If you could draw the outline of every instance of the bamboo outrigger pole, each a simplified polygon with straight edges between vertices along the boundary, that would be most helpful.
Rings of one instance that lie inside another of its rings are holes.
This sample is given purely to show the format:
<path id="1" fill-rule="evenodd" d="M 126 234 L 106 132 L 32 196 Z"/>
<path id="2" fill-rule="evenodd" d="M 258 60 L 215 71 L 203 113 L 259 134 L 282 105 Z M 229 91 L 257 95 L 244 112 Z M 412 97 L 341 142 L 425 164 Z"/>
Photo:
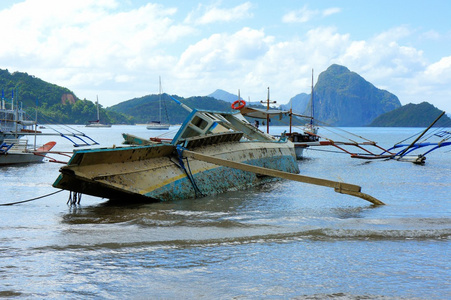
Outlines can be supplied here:
<path id="1" fill-rule="evenodd" d="M 413 147 L 418 140 L 436 123 L 445 113 L 445 111 L 442 111 L 440 115 L 422 132 L 411 144 L 400 153 L 398 154 L 399 156 L 398 160 L 403 157 L 406 152 L 412 147 Z"/>
<path id="2" fill-rule="evenodd" d="M 214 157 L 194 152 L 187 150 L 183 150 L 183 156 L 203 161 L 214 164 L 251 172 L 269 176 L 282 178 L 295 181 L 334 188 L 335 192 L 349 195 L 361 198 L 374 204 L 375 205 L 386 205 L 383 202 L 367 194 L 361 192 L 361 187 L 356 185 L 328 180 L 324 179 L 306 176 L 265 168 L 227 160 Z"/>

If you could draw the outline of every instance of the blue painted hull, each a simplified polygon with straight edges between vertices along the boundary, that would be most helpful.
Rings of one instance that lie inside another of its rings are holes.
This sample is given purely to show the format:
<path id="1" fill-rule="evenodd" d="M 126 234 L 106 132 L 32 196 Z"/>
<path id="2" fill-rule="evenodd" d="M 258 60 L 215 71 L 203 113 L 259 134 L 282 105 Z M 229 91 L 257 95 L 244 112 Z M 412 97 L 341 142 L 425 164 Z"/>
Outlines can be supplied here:
<path id="1" fill-rule="evenodd" d="M 163 201 L 186 199 L 221 193 L 230 190 L 240 190 L 274 180 L 274 177 L 259 176 L 254 173 L 216 165 L 197 160 L 180 160 L 174 147 L 169 145 L 152 145 L 139 147 L 108 149 L 98 149 L 77 151 L 67 166 L 62 168 L 61 174 L 55 182 L 54 187 L 105 198 L 116 199 L 125 202 L 134 200 Z M 293 147 L 290 142 L 234 142 L 198 148 L 197 152 L 213 156 L 257 166 L 293 173 L 299 173 Z"/>

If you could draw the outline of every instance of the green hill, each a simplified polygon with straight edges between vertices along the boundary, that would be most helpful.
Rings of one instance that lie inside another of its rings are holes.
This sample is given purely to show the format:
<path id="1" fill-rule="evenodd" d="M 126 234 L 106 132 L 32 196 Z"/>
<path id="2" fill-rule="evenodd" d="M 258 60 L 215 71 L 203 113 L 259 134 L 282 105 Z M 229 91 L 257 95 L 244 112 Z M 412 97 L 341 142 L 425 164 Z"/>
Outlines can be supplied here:
<path id="1" fill-rule="evenodd" d="M 0 70 L 0 87 L 3 91 L 4 97 L 7 105 L 10 105 L 12 96 L 14 95 L 14 102 L 22 106 L 26 111 L 30 119 L 34 119 L 36 108 L 38 109 L 38 123 L 44 123 L 77 124 L 84 124 L 91 120 L 95 120 L 97 115 L 94 101 L 82 100 L 78 99 L 74 93 L 68 89 L 54 84 L 49 83 L 26 73 L 18 72 L 11 73 L 7 70 Z M 133 123 L 132 118 L 116 112 L 106 110 L 102 108 L 100 110 L 100 118 L 103 123 Z"/>
<path id="2" fill-rule="evenodd" d="M 369 126 L 376 127 L 428 127 L 441 113 L 441 111 L 433 105 L 426 102 L 423 102 L 419 104 L 413 104 L 411 103 L 384 114 L 376 118 Z M 451 126 L 451 119 L 447 115 L 443 115 L 439 121 L 434 125 L 441 127 Z"/>
<path id="3" fill-rule="evenodd" d="M 147 123 L 151 121 L 155 121 L 159 119 L 159 95 L 148 95 L 143 97 L 131 99 L 110 107 L 108 110 L 114 112 L 121 113 L 132 116 L 136 123 Z M 206 96 L 185 98 L 175 95 L 171 96 L 191 108 L 222 111 L 232 111 L 230 103 Z M 172 99 L 169 95 L 165 93 L 161 95 L 162 110 L 161 108 L 162 121 L 172 124 L 181 124 L 189 113 Z"/>

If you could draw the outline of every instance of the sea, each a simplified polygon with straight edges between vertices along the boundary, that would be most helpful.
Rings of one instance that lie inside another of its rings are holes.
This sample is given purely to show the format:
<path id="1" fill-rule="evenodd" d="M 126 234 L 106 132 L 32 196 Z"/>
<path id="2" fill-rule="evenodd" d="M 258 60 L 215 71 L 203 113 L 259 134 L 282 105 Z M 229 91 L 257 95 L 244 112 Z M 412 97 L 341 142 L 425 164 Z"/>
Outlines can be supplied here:
<path id="1" fill-rule="evenodd" d="M 355 184 L 362 187 L 362 191 L 384 202 L 385 206 L 375 206 L 360 198 L 336 193 L 333 189 L 304 183 L 282 180 L 242 191 L 235 191 L 203 198 L 148 204 L 124 204 L 112 203 L 106 199 L 83 195 L 79 205 L 68 205 L 69 193 L 52 187 L 62 164 L 51 162 L 19 166 L 1 167 L 0 200 L 0 298 L 23 299 L 451 299 L 451 147 L 439 149 L 428 154 L 424 165 L 392 160 L 366 160 L 354 159 L 334 147 L 306 148 L 303 160 L 297 161 L 302 175 Z M 89 128 L 73 125 L 75 129 L 83 132 L 100 143 L 100 147 L 121 146 L 123 132 L 145 137 L 171 138 L 178 127 L 162 132 L 146 130 L 145 125 L 115 125 L 110 128 Z M 375 141 L 382 147 L 389 147 L 421 130 L 417 128 L 342 128 L 346 132 Z M 72 144 L 65 137 L 38 137 L 38 142 L 56 141 L 55 151 L 74 151 Z M 270 132 L 277 135 L 289 129 L 285 127 L 272 127 Z M 320 128 L 320 134 L 328 136 L 327 130 Z M 55 157 L 67 161 L 68 157 Z"/>

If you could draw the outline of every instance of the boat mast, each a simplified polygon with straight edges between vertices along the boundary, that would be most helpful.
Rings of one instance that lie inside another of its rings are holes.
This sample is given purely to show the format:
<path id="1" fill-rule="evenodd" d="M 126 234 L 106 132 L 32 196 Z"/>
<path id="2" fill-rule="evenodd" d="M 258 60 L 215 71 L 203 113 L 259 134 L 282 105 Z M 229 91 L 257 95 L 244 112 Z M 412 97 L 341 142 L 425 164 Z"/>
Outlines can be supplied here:
<path id="1" fill-rule="evenodd" d="M 314 110 L 314 93 L 313 78 L 314 74 L 313 76 L 313 68 L 312 71 L 312 76 L 311 93 L 311 118 L 310 123 L 313 131 L 313 126 Z"/>
<path id="2" fill-rule="evenodd" d="M 269 108 L 270 108 L 269 104 L 271 103 L 275 104 L 277 102 L 275 101 L 270 101 L 270 89 L 268 86 L 267 100 L 265 101 L 259 101 L 262 103 L 266 103 L 267 105 L 266 124 L 267 122 L 267 132 L 269 135 L 269 120 L 270 122 L 269 115 Z"/>
<path id="3" fill-rule="evenodd" d="M 15 113 L 15 135 L 14 133 L 15 138 L 18 138 L 18 129 L 19 113 L 17 109 L 17 104 L 16 107 L 15 111 L 14 109 L 14 88 L 12 91 L 11 108 Z M 16 90 L 16 94 L 17 96 L 17 92 Z"/>
<path id="4" fill-rule="evenodd" d="M 162 91 L 161 84 L 161 76 L 159 76 L 159 120 L 160 124 L 162 122 L 161 113 L 161 95 Z"/>
<path id="5" fill-rule="evenodd" d="M 97 122 L 100 123 L 99 110 L 99 109 L 98 94 L 97 96 L 96 94 L 97 100 L 96 102 L 97 106 L 96 104 L 97 108 Z"/>
<path id="6" fill-rule="evenodd" d="M 38 98 L 36 98 L 36 103 L 35 116 L 34 133 L 34 150 L 38 149 L 37 148 L 37 134 L 38 118 Z"/>
<path id="7" fill-rule="evenodd" d="M 289 133 L 291 137 L 292 131 L 292 100 L 290 103 L 289 118 Z"/>

